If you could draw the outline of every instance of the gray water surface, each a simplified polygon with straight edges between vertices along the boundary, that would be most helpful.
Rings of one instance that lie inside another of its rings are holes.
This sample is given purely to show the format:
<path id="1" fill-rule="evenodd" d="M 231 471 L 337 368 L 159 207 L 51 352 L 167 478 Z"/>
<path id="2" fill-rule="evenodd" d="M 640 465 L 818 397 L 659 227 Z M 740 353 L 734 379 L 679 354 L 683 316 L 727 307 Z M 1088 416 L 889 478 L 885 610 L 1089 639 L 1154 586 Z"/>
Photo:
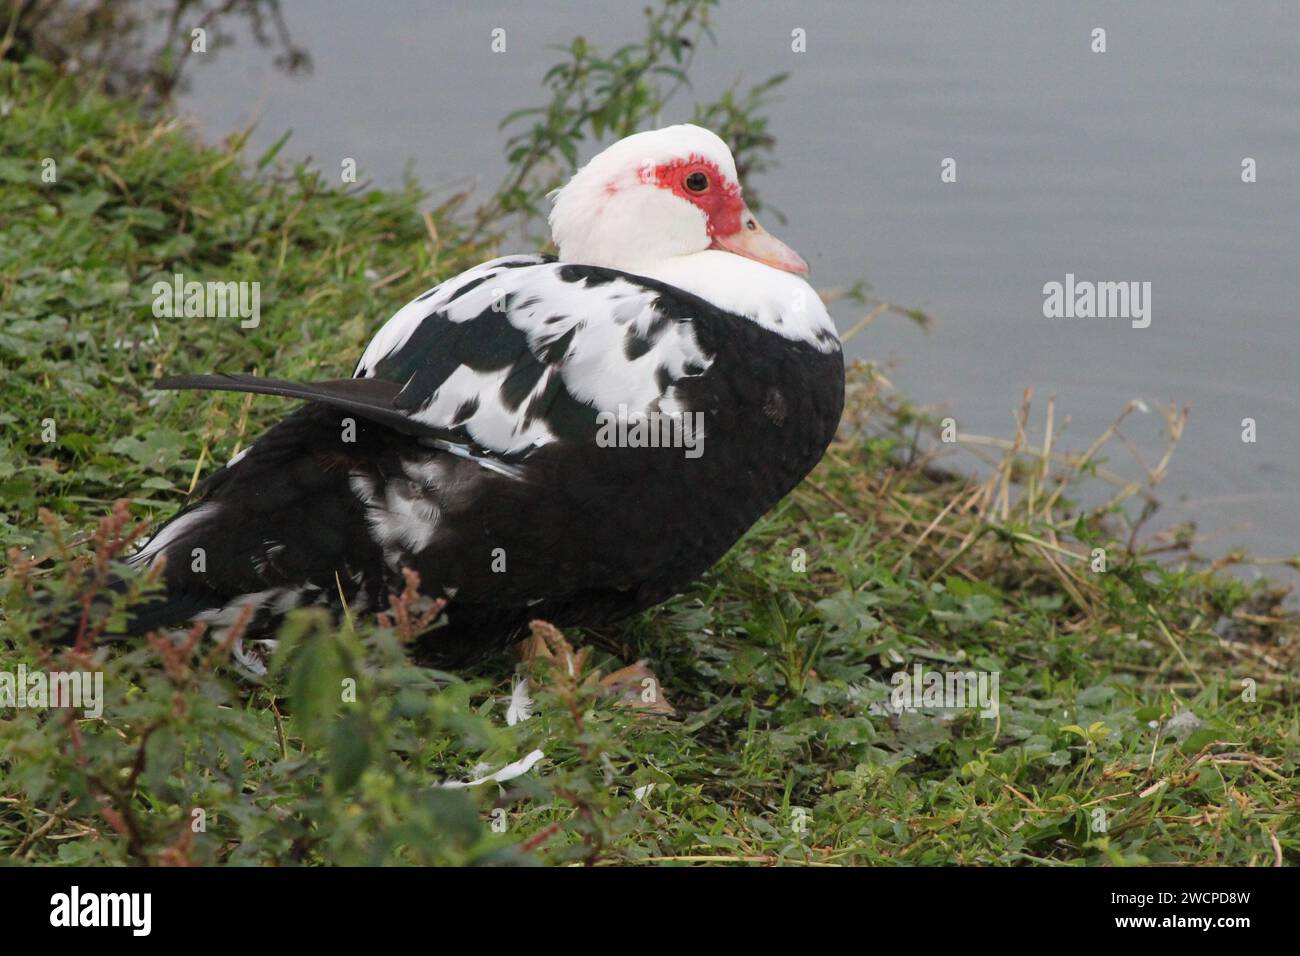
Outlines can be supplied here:
<path id="1" fill-rule="evenodd" d="M 808 259 L 821 289 L 867 277 L 880 299 L 927 310 L 937 322 L 928 335 L 902 319 L 883 317 L 851 342 L 850 354 L 892 364 L 889 376 L 910 398 L 952 414 L 962 431 L 1009 438 L 1024 387 L 1036 389 L 1038 435 L 1047 395 L 1057 395 L 1057 447 L 1081 451 L 1134 398 L 1147 404 L 1124 429 L 1150 465 L 1161 455 L 1162 404 L 1191 404 L 1191 418 L 1165 484 L 1154 529 L 1194 519 L 1211 555 L 1238 545 L 1274 558 L 1300 553 L 1300 336 L 1297 332 L 1297 265 L 1300 261 L 1300 2 L 851 3 L 803 2 L 725 3 L 714 18 L 718 47 L 701 49 L 693 75 L 694 95 L 709 99 L 739 79 L 751 84 L 777 71 L 792 74 L 770 114 L 780 164 L 753 185 L 790 220 L 775 231 Z M 580 33 L 607 49 L 641 34 L 641 4 L 616 2 L 360 3 L 286 2 L 290 31 L 316 62 L 311 77 L 285 77 L 247 37 L 194 65 L 181 105 L 213 139 L 256 121 L 254 156 L 292 128 L 283 156 L 311 157 L 328 172 L 354 156 L 364 179 L 395 186 L 408 169 L 440 199 L 470 184 L 490 190 L 504 173 L 497 123 L 508 111 L 541 102 L 540 77 L 558 56 L 552 48 Z M 1151 282 L 1151 325 L 1137 330 L 1125 319 L 1047 319 L 1042 286 L 1069 274 L 1087 280 Z M 861 307 L 843 302 L 832 309 L 843 331 L 863 315 Z M 1128 475 L 1139 474 L 1127 451 L 1116 445 L 1108 464 Z M 507 52 L 495 55 L 488 44 L 493 27 L 506 29 Z M 1090 51 L 1092 28 L 1106 29 L 1107 53 Z M 957 160 L 957 182 L 940 182 L 943 158 Z M 1256 160 L 1258 182 L 1241 182 L 1242 158 Z M 1242 419 L 1256 419 L 1257 443 L 1242 443 Z M 662 124 L 689 118 L 689 93 Z M 807 53 L 790 50 L 794 28 L 806 30 Z"/>

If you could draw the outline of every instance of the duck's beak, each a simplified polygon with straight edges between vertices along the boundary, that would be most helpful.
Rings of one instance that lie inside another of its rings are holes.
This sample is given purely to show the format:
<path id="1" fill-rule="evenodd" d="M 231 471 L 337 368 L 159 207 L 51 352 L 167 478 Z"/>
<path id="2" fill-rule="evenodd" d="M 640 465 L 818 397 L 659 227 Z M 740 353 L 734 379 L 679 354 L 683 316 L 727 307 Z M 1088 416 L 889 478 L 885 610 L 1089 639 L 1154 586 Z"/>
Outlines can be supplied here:
<path id="1" fill-rule="evenodd" d="M 809 267 L 805 260 L 787 245 L 763 229 L 752 212 L 745 206 L 740 217 L 740 229 L 731 235 L 714 237 L 712 247 L 726 251 L 751 259 L 780 270 L 795 273 L 808 273 Z"/>

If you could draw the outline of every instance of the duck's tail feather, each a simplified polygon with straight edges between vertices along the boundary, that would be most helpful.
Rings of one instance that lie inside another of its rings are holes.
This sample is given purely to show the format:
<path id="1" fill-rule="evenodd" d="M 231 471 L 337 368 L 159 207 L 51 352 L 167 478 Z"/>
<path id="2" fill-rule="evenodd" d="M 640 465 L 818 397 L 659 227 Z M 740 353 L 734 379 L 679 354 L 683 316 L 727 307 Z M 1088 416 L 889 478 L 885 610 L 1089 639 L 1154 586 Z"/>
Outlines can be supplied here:
<path id="1" fill-rule="evenodd" d="M 416 436 L 441 435 L 442 431 L 420 424 L 393 404 L 403 387 L 399 384 L 376 378 L 352 378 L 303 383 L 243 374 L 218 373 L 167 376 L 157 381 L 154 387 L 165 390 L 213 390 L 276 395 L 322 404 L 353 413 L 404 434 Z"/>

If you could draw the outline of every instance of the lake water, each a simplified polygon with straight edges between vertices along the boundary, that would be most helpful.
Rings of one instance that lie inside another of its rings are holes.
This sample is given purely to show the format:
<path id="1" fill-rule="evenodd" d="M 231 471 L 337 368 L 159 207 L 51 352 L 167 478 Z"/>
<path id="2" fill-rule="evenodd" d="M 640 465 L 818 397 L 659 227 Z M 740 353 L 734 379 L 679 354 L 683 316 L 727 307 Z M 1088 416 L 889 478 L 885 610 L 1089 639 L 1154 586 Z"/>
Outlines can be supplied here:
<path id="1" fill-rule="evenodd" d="M 893 363 L 889 376 L 909 397 L 953 416 L 962 431 L 1009 438 L 1024 387 L 1036 389 L 1038 436 L 1047 395 L 1057 395 L 1058 447 L 1081 451 L 1134 398 L 1152 410 L 1132 417 L 1124 430 L 1150 464 L 1160 458 L 1163 404 L 1191 404 L 1191 415 L 1151 528 L 1195 520 L 1209 555 L 1240 544 L 1271 558 L 1300 554 L 1300 333 L 1296 329 L 1300 254 L 1300 3 L 1205 2 L 853 4 L 805 1 L 724 4 L 714 19 L 718 45 L 701 49 L 693 76 L 695 95 L 708 99 L 736 81 L 792 74 L 769 113 L 780 165 L 753 185 L 790 220 L 775 231 L 808 259 L 819 288 L 868 278 L 880 299 L 926 309 L 936 321 L 928 334 L 902 319 L 883 317 L 851 342 L 850 354 Z M 640 3 L 594 2 L 451 5 L 409 2 L 339 2 L 285 5 L 291 33 L 316 61 L 311 77 L 285 77 L 247 37 L 194 65 L 181 106 L 214 139 L 257 120 L 253 155 L 293 128 L 284 156 L 311 157 L 329 171 L 355 156 L 363 178 L 391 186 L 409 169 L 440 198 L 471 183 L 491 189 L 504 173 L 497 122 L 509 111 L 541 101 L 540 77 L 558 56 L 552 48 L 580 33 L 606 48 L 641 34 Z M 1135 329 L 1127 319 L 1044 318 L 1044 286 L 1069 274 L 1080 280 L 1150 282 L 1150 326 Z M 862 316 L 862 308 L 843 302 L 832 309 L 843 331 Z M 1116 445 L 1108 464 L 1130 476 L 1139 473 L 1124 448 Z M 489 51 L 494 27 L 506 29 L 507 52 Z M 940 182 L 941 161 L 956 160 L 956 183 Z M 791 52 L 791 30 L 806 30 L 806 53 Z M 1257 182 L 1242 183 L 1243 158 L 1256 160 Z M 1090 50 L 1095 27 L 1106 29 L 1106 53 Z M 1242 442 L 1244 418 L 1255 419 L 1257 441 Z M 690 117 L 685 97 L 663 124 Z"/>

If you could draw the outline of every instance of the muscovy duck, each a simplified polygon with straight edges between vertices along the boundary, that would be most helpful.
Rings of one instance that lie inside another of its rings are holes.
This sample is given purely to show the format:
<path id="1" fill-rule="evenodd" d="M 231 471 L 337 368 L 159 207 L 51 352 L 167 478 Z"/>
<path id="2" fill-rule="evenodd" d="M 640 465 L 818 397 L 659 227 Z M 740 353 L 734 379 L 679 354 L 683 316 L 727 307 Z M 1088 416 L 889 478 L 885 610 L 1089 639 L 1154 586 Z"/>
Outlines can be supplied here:
<path id="1" fill-rule="evenodd" d="M 416 641 L 416 658 L 441 666 L 459 666 L 506 648 L 538 617 L 561 627 L 603 625 L 652 606 L 685 588 L 724 554 L 751 525 L 811 471 L 832 439 L 844 405 L 844 366 L 837 333 L 820 298 L 800 276 L 808 267 L 794 251 L 762 229 L 743 199 L 732 154 L 720 138 L 699 126 L 679 125 L 625 137 L 594 157 L 554 196 L 550 224 L 558 256 L 516 255 L 492 260 L 439 284 L 399 310 L 372 339 L 350 379 L 303 384 L 243 375 L 186 375 L 163 379 L 159 387 L 267 393 L 306 401 L 203 483 L 194 500 L 158 529 L 132 560 L 141 566 L 163 561 L 164 596 L 136 609 L 133 632 L 206 620 L 216 636 L 244 616 L 239 662 L 255 674 L 262 668 L 259 641 L 272 638 L 284 614 L 306 604 L 377 613 L 402 586 L 402 568 L 416 570 L 423 594 L 446 599 L 445 622 Z"/>

